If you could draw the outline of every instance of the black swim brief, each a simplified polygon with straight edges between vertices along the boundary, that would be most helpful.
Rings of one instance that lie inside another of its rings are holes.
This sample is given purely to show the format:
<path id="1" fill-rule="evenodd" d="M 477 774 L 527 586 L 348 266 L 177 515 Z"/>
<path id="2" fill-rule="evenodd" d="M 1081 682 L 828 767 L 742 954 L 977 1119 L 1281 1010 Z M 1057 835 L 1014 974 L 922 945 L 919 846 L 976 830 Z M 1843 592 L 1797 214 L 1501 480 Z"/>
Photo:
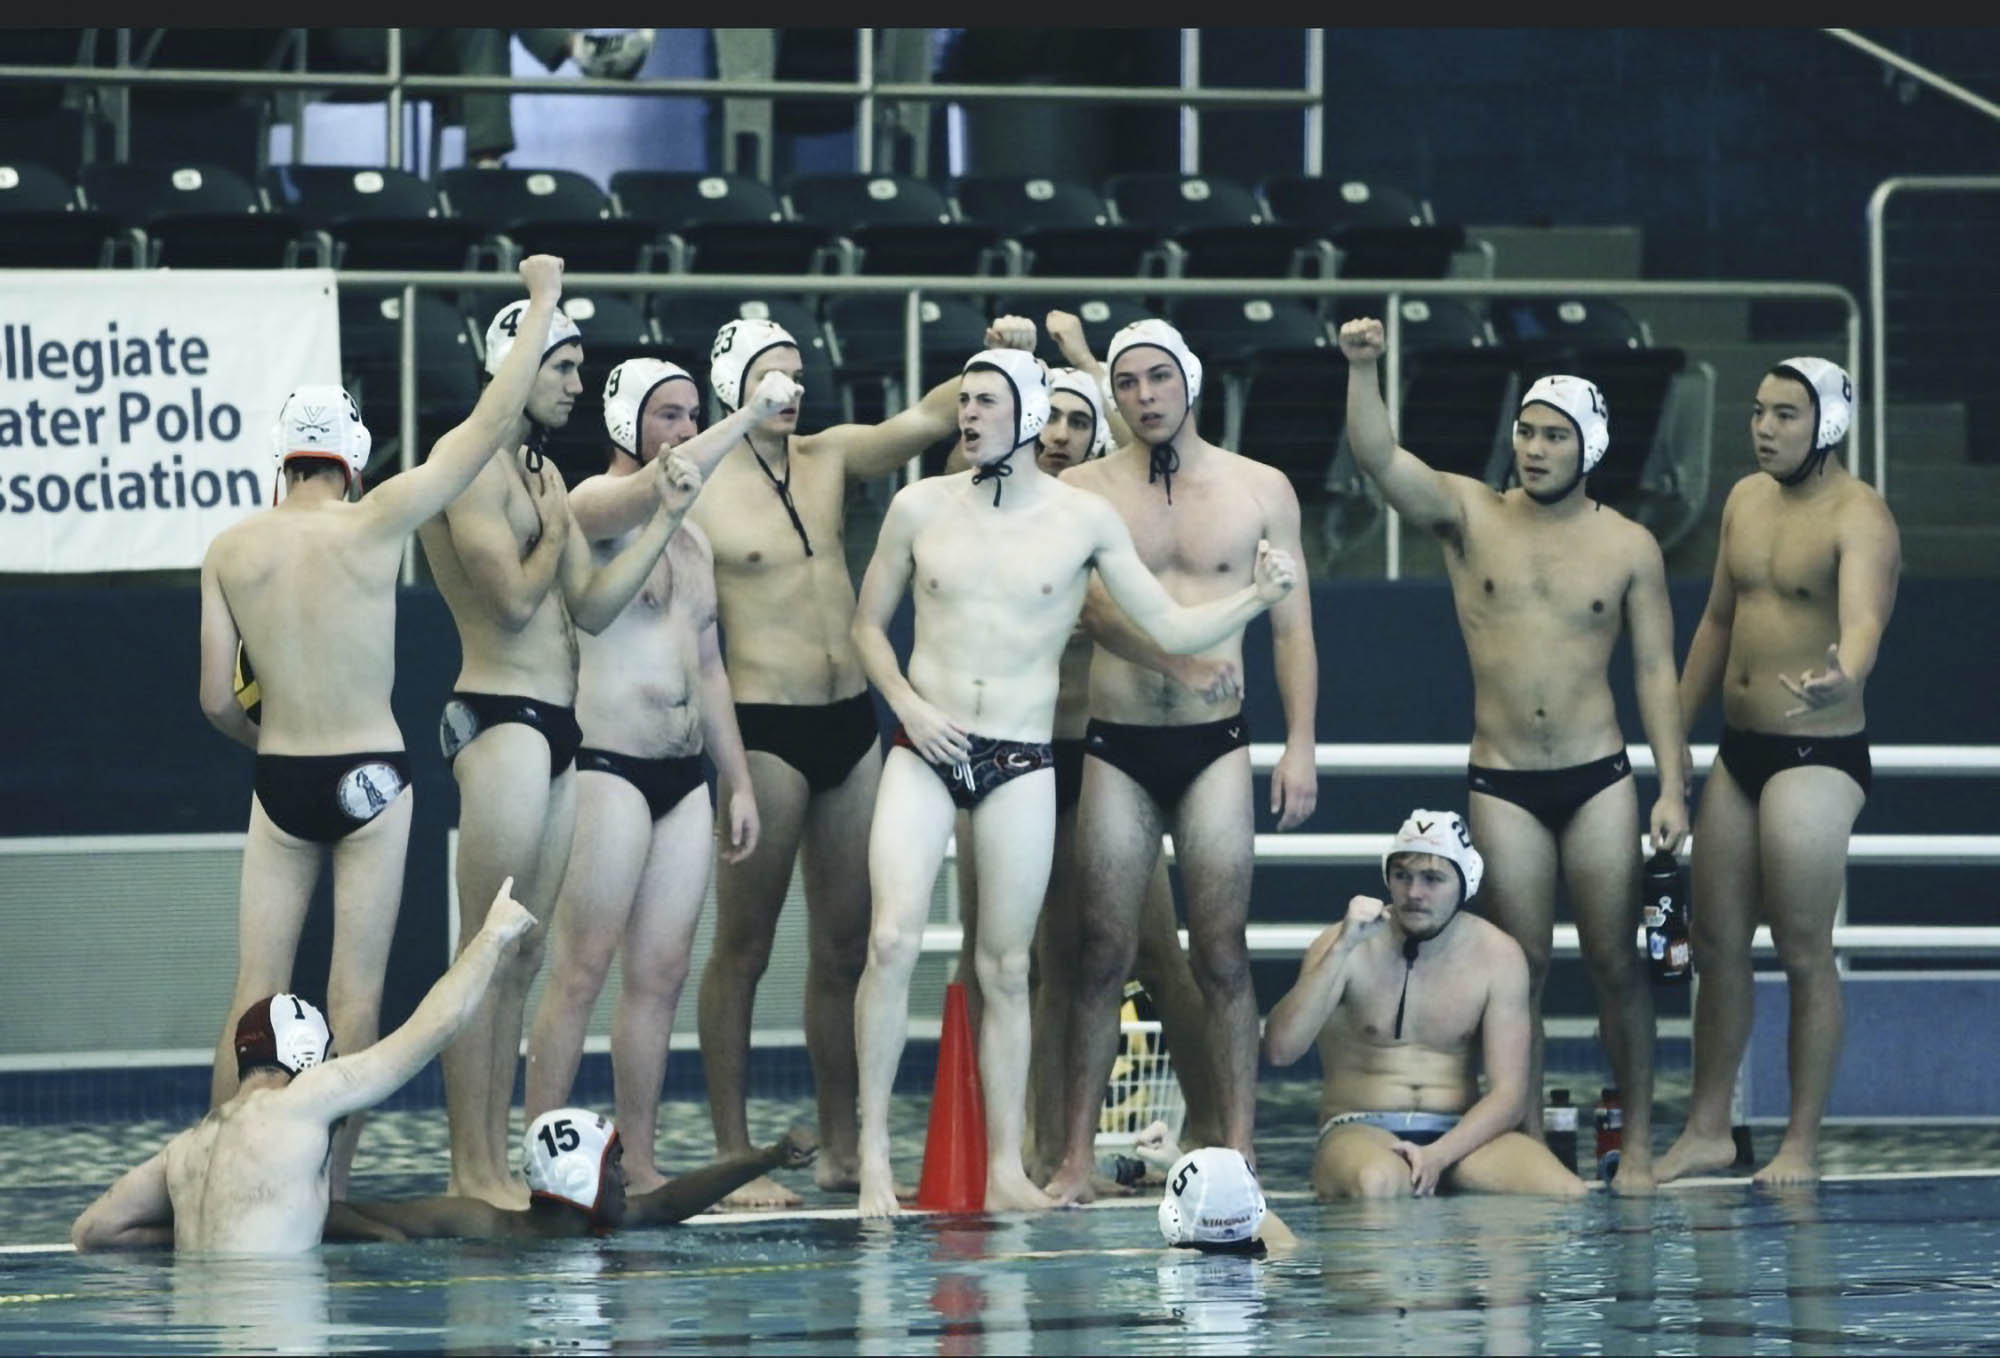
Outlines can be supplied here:
<path id="1" fill-rule="evenodd" d="M 1632 775 L 1627 753 L 1621 751 L 1590 762 L 1554 770 L 1512 770 L 1468 764 L 1467 780 L 1470 790 L 1497 797 L 1523 807 L 1553 833 L 1560 833 L 1578 809 L 1601 791 Z"/>
<path id="2" fill-rule="evenodd" d="M 453 691 L 440 719 L 440 744 L 444 757 L 451 762 L 477 735 L 494 726 L 509 723 L 525 724 L 541 733 L 549 746 L 551 781 L 571 766 L 583 737 L 573 708 L 518 695 Z"/>
<path id="3" fill-rule="evenodd" d="M 1784 770 L 1807 766 L 1830 766 L 1851 776 L 1866 796 L 1872 785 L 1872 763 L 1866 731 L 1837 736 L 1790 736 L 1748 731 L 1725 725 L 1716 757 L 1751 802 L 1757 802 L 1768 779 Z"/>
<path id="4" fill-rule="evenodd" d="M 848 699 L 817 705 L 738 703 L 735 710 L 746 751 L 760 750 L 776 756 L 805 777 L 812 793 L 824 792 L 840 786 L 869 749 L 879 743 L 879 729 L 871 696 L 866 689 Z"/>
<path id="5" fill-rule="evenodd" d="M 701 755 L 642 757 L 584 746 L 575 754 L 578 772 L 590 771 L 606 773 L 623 779 L 644 794 L 652 820 L 659 820 L 695 791 L 706 786 Z"/>
<path id="6" fill-rule="evenodd" d="M 1118 723 L 1091 718 L 1086 729 L 1085 752 L 1108 763 L 1136 781 L 1163 812 L 1175 808 L 1190 785 L 1215 761 L 1249 743 L 1247 720 L 1240 714 L 1213 722 L 1185 725 L 1145 725 Z"/>
<path id="7" fill-rule="evenodd" d="M 1054 767 L 1055 761 L 1051 744 L 995 739 L 972 735 L 967 738 L 971 749 L 968 759 L 957 764 L 941 765 L 923 760 L 946 785 L 956 806 L 963 810 L 971 810 L 1002 785 L 1027 774 Z M 922 760 L 900 722 L 892 738 L 892 744 L 909 750 Z"/>
<path id="8" fill-rule="evenodd" d="M 1085 741 L 1080 738 L 1057 738 L 1051 742 L 1056 780 L 1056 810 L 1059 815 L 1075 806 L 1080 799 Z"/>
<path id="9" fill-rule="evenodd" d="M 299 839 L 322 844 L 333 844 L 380 815 L 411 783 L 411 765 L 405 750 L 310 756 L 259 754 L 255 761 L 254 786 L 257 799 L 274 825 Z"/>

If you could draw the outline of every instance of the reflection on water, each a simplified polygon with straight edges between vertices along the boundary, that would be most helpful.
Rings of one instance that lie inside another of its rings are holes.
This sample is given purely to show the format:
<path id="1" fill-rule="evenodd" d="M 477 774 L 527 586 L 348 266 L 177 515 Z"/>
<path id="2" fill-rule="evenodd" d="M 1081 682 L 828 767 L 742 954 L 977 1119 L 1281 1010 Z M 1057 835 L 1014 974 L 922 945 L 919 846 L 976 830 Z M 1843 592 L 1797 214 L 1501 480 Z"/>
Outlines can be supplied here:
<path id="1" fill-rule="evenodd" d="M 294 1352 L 451 1349 L 562 1353 L 751 1350 L 977 1355 L 1031 1352 L 1198 1353 L 1844 1352 L 1988 1347 L 2000 1324 L 1992 1242 L 2000 1211 L 2000 1179 L 1967 1179 L 1836 1185 L 1782 1195 L 1716 1185 L 1627 1202 L 1599 1193 L 1577 1203 L 1468 1198 L 1327 1205 L 1280 1203 L 1303 1245 L 1295 1255 L 1261 1260 L 1166 1250 L 1149 1208 L 1062 1212 L 1035 1218 L 908 1218 L 892 1223 L 765 1220 L 524 1247 L 487 1243 L 334 1247 L 307 1258 L 0 1256 L 0 1352 Z"/>

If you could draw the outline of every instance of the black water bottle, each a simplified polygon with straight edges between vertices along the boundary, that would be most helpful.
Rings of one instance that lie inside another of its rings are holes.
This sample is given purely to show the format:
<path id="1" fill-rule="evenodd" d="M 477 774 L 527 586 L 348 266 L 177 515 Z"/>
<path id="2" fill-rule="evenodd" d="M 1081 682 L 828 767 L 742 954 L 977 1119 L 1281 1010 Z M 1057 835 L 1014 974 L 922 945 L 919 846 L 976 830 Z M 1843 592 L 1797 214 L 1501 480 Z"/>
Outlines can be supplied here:
<path id="1" fill-rule="evenodd" d="M 1564 1087 L 1551 1090 L 1543 1115 L 1544 1139 L 1550 1150 L 1561 1163 L 1574 1174 L 1577 1166 L 1578 1109 L 1572 1104 L 1570 1091 Z"/>
<path id="2" fill-rule="evenodd" d="M 1688 913 L 1689 895 L 1684 871 L 1674 853 L 1661 849 L 1646 862 L 1642 886 L 1646 946 L 1653 981 L 1660 984 L 1684 984 L 1691 975 L 1691 951 Z"/>

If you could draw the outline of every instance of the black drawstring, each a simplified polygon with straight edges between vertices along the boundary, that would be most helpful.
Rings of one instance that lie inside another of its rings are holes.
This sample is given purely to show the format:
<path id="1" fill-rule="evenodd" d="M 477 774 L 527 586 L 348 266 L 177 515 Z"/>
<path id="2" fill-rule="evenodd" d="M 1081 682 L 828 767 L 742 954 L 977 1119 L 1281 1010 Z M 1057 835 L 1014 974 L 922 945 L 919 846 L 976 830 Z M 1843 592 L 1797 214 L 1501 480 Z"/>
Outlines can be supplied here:
<path id="1" fill-rule="evenodd" d="M 1419 940 L 1412 938 L 1406 938 L 1403 943 L 1403 955 L 1406 962 L 1406 971 L 1394 1025 L 1394 1038 L 1400 1039 L 1402 1030 L 1409 979 L 1419 950 Z"/>
<path id="2" fill-rule="evenodd" d="M 804 547 L 806 556 L 810 557 L 814 555 L 811 543 L 789 490 L 791 467 L 788 459 L 785 476 L 782 481 L 774 474 L 752 443 L 751 450 L 759 465 L 781 500 Z"/>
<path id="3" fill-rule="evenodd" d="M 990 478 L 994 483 L 993 505 L 997 508 L 1001 501 L 1004 478 L 1011 476 L 1013 469 L 1011 462 L 1012 450 L 1006 456 L 993 463 L 977 469 L 971 479 L 971 484 L 977 486 Z"/>
<path id="4" fill-rule="evenodd" d="M 1171 476 L 1181 468 L 1177 451 L 1170 442 L 1151 447 L 1148 483 L 1152 484 L 1157 479 L 1164 479 L 1167 502 L 1171 506 Z"/>
<path id="5" fill-rule="evenodd" d="M 524 460 L 526 471 L 539 475 L 545 464 L 544 448 L 548 437 L 548 429 L 530 419 L 528 435 L 525 444 L 526 454 Z"/>

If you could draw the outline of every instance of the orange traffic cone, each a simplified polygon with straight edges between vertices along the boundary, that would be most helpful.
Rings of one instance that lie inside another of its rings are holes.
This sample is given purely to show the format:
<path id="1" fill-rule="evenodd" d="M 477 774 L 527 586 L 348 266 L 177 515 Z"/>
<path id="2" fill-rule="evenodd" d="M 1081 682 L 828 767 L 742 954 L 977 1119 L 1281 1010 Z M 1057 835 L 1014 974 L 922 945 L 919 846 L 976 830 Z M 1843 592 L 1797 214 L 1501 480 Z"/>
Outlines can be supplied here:
<path id="1" fill-rule="evenodd" d="M 955 982 L 948 984 L 935 1085 L 928 1126 L 922 1174 L 916 1204 L 921 1209 L 949 1212 L 978 1212 L 984 1208 L 987 1167 L 987 1148 L 983 1100 L 964 986 Z"/>

